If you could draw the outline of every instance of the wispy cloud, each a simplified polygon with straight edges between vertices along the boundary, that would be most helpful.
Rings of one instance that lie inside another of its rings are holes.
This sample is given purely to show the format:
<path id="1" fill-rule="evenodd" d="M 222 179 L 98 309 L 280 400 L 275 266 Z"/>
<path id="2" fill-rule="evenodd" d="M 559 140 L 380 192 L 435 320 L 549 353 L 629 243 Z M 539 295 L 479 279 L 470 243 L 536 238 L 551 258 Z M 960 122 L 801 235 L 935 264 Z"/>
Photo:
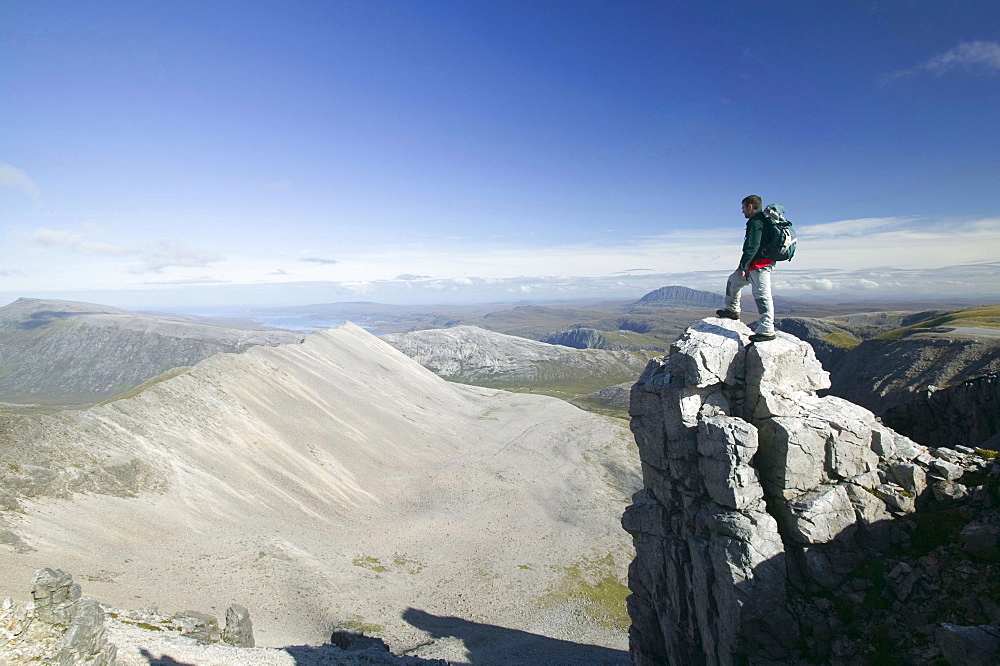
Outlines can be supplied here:
<path id="1" fill-rule="evenodd" d="M 887 83 L 902 78 L 908 78 L 923 73 L 928 73 L 935 76 L 941 76 L 955 72 L 964 72 L 982 75 L 1000 74 L 1000 42 L 990 41 L 976 41 L 974 42 L 963 42 L 951 49 L 937 54 L 925 62 L 912 68 L 891 73 L 886 78 Z"/>
<path id="2" fill-rule="evenodd" d="M 991 74 L 1000 73 L 1000 43 L 979 41 L 963 43 L 950 50 L 936 55 L 920 67 L 931 73 L 940 76 L 956 70 L 960 70 Z"/>
<path id="3" fill-rule="evenodd" d="M 20 189 L 26 195 L 33 198 L 40 196 L 40 190 L 38 187 L 24 171 L 9 164 L 0 163 L 0 187 Z"/>
<path id="4" fill-rule="evenodd" d="M 313 289 L 319 299 L 351 299 L 359 297 L 389 303 L 461 303 L 511 302 L 526 299 L 557 300 L 635 298 L 663 286 L 676 285 L 722 293 L 729 270 L 703 270 L 681 273 L 659 273 L 618 276 L 527 276 L 497 279 L 477 277 L 431 279 L 416 281 L 395 279 L 334 282 L 288 283 L 289 293 L 301 294 Z M 888 267 L 859 270 L 829 269 L 822 273 L 794 268 L 789 264 L 782 264 L 773 275 L 774 291 L 784 298 L 875 299 L 889 298 L 897 299 L 945 298 L 988 301 L 1000 298 L 1000 262 L 978 262 L 939 268 L 904 269 Z M 272 285 L 272 290 L 284 288 Z"/>
<path id="5" fill-rule="evenodd" d="M 159 242 L 158 246 L 144 258 L 142 262 L 129 268 L 128 272 L 135 274 L 154 273 L 160 273 L 171 267 L 204 267 L 222 260 L 223 256 L 202 251 L 175 240 L 164 240 Z"/>
<path id="6" fill-rule="evenodd" d="M 814 237 L 850 236 L 854 237 L 879 233 L 903 227 L 907 224 L 913 222 L 915 218 L 893 217 L 885 217 L 883 218 L 864 218 L 798 226 L 799 233 Z"/>
<path id="7" fill-rule="evenodd" d="M 45 228 L 40 228 L 31 235 L 31 239 L 36 243 L 42 246 L 52 248 L 64 248 L 76 251 L 92 253 L 118 255 L 135 253 L 137 249 L 118 246 L 105 243 L 87 240 L 83 234 L 64 230 L 56 230 Z"/>
<path id="8" fill-rule="evenodd" d="M 526 298 L 545 299 L 616 298 L 635 297 L 666 285 L 678 285 L 719 293 L 724 289 L 728 270 L 617 276 L 549 276 L 488 279 L 473 277 L 461 279 L 435 279 L 418 282 L 394 280 L 381 280 L 322 283 L 322 293 L 369 297 L 390 302 L 484 302 Z M 912 299 L 916 298 L 997 299 L 1000 292 L 1000 262 L 976 262 L 938 268 L 905 269 L 888 267 L 858 270 L 831 269 L 820 275 L 811 270 L 794 269 L 790 264 L 782 264 L 773 276 L 775 292 L 785 297 L 825 297 L 841 299 L 888 298 Z"/>
<path id="9" fill-rule="evenodd" d="M 327 265 L 337 264 L 338 262 L 335 260 L 323 258 L 309 257 L 304 258 L 300 258 L 299 261 L 303 262 L 320 264 Z"/>
<path id="10" fill-rule="evenodd" d="M 41 228 L 30 234 L 31 241 L 40 246 L 52 249 L 61 249 L 84 254 L 117 255 L 133 255 L 141 258 L 139 262 L 127 268 L 128 273 L 139 275 L 149 273 L 162 273 L 165 269 L 173 267 L 204 267 L 224 259 L 220 255 L 199 250 L 176 240 L 161 240 L 151 246 L 122 246 L 90 240 L 83 234 L 75 231 Z"/>
<path id="11" fill-rule="evenodd" d="M 195 278 L 157 281 L 146 281 L 142 284 L 151 285 L 173 285 L 177 286 L 194 285 L 209 285 L 230 284 L 231 280 L 208 277 L 202 277 L 200 278 Z"/>

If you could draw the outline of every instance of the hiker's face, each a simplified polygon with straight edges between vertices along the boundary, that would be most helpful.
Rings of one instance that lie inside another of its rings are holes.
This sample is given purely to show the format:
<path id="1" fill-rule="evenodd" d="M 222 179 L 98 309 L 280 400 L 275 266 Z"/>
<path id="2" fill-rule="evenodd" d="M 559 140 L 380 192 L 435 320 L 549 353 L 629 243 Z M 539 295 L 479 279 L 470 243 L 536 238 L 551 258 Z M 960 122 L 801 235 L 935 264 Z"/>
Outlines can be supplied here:
<path id="1" fill-rule="evenodd" d="M 755 213 L 755 209 L 751 203 L 747 202 L 742 204 L 742 211 L 745 217 L 745 218 L 749 219 Z"/>

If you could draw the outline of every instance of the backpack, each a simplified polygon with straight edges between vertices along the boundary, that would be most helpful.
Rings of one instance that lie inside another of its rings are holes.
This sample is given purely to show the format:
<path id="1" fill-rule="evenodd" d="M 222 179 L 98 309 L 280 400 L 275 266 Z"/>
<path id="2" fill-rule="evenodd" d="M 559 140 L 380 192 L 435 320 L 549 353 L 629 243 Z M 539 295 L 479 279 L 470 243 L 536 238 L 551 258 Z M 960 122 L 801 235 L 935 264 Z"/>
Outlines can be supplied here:
<path id="1" fill-rule="evenodd" d="M 791 222 L 785 218 L 783 205 L 779 204 L 770 204 L 763 211 L 765 219 L 769 221 L 774 231 L 772 241 L 764 250 L 764 256 L 777 261 L 791 260 L 796 250 L 797 238 Z"/>

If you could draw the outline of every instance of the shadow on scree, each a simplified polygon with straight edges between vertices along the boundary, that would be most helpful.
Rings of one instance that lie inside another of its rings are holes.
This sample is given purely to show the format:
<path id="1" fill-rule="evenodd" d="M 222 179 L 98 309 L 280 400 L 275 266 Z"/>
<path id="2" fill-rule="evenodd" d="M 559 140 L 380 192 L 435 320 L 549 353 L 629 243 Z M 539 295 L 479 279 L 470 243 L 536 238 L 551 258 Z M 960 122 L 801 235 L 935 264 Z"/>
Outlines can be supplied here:
<path id="1" fill-rule="evenodd" d="M 479 623 L 456 617 L 434 615 L 418 609 L 410 608 L 403 613 L 403 619 L 413 626 L 426 632 L 436 639 L 453 637 L 462 641 L 468 653 L 468 663 L 477 666 L 539 666 L 543 664 L 547 666 L 626 666 L 630 664 L 629 652 L 605 647 L 571 642 L 513 629 Z"/>
<path id="2" fill-rule="evenodd" d="M 451 637 L 461 640 L 468 654 L 467 661 L 452 661 L 452 665 L 494 666 L 630 666 L 630 656 L 626 651 L 556 639 L 528 632 L 475 622 L 456 617 L 434 615 L 421 610 L 410 608 L 403 612 L 403 619 L 413 626 L 426 632 L 436 639 Z M 333 635 L 330 644 L 321 646 L 291 646 L 284 649 L 299 665 L 308 666 L 327 662 L 331 645 L 349 652 L 373 648 L 389 650 L 381 639 L 345 632 L 338 632 Z M 197 666 L 178 661 L 166 654 L 156 658 L 144 648 L 141 652 L 151 666 Z M 441 664 L 441 660 L 410 657 L 411 663 Z"/>

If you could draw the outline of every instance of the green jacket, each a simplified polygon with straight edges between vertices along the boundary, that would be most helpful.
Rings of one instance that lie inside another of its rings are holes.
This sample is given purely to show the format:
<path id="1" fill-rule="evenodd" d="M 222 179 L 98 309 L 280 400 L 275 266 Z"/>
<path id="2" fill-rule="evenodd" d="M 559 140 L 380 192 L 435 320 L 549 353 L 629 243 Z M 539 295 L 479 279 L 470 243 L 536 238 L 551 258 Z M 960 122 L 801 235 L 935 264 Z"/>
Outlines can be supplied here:
<path id="1" fill-rule="evenodd" d="M 764 258 L 763 250 L 773 243 L 774 230 L 772 224 L 769 224 L 761 210 L 747 220 L 745 237 L 742 254 L 739 265 L 739 270 L 746 270 L 748 265 L 756 259 Z"/>

